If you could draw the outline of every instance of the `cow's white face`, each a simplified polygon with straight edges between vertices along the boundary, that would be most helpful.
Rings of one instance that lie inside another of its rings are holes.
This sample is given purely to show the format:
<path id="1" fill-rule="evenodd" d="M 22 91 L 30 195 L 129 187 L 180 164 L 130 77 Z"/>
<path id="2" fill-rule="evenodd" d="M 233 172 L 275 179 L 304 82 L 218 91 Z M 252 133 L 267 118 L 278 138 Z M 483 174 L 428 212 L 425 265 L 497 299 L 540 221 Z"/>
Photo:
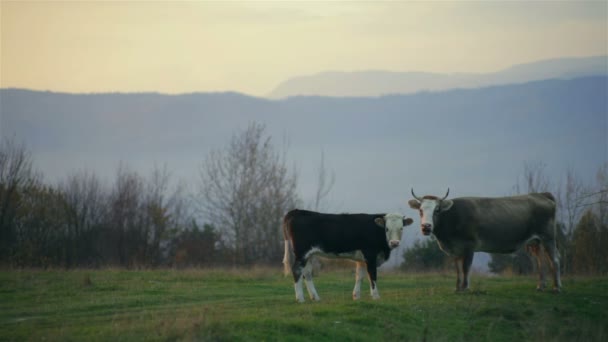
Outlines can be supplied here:
<path id="1" fill-rule="evenodd" d="M 400 214 L 388 214 L 381 218 L 377 218 L 375 221 L 376 224 L 384 228 L 386 233 L 386 238 L 390 248 L 395 248 L 399 246 L 403 231 L 404 227 L 412 224 L 413 222 L 412 218 L 406 218 Z"/>
<path id="2" fill-rule="evenodd" d="M 424 198 L 420 201 L 413 199 L 408 202 L 411 208 L 419 211 L 420 215 L 421 225 L 421 230 L 423 234 L 427 236 L 433 233 L 438 214 L 443 211 L 448 211 L 454 203 L 450 200 L 443 199 L 445 200 L 438 199 L 433 196 L 427 196 L 428 198 Z"/>

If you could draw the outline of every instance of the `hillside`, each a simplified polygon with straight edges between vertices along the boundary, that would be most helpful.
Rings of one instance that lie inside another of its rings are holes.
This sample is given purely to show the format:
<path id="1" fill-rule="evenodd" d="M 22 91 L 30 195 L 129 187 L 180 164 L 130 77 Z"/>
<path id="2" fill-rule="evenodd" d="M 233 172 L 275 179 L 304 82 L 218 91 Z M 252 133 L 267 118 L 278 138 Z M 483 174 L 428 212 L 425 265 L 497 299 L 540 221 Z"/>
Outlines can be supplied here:
<path id="1" fill-rule="evenodd" d="M 375 179 L 374 187 L 365 190 L 372 192 L 374 188 L 387 189 L 389 179 L 407 191 L 411 185 L 433 192 L 450 185 L 457 193 L 504 192 L 515 181 L 513 172 L 520 169 L 524 160 L 543 160 L 552 167 L 573 166 L 591 168 L 606 159 L 606 77 L 590 77 L 571 80 L 552 80 L 486 88 L 366 98 L 299 97 L 276 101 L 254 98 L 234 93 L 166 95 L 152 93 L 132 94 L 69 94 L 9 89 L 0 90 L 0 132 L 3 137 L 14 135 L 25 142 L 34 154 L 37 163 L 51 179 L 63 176 L 67 171 L 87 167 L 102 173 L 112 172 L 120 160 L 148 169 L 154 162 L 167 163 L 182 176 L 192 176 L 208 151 L 226 144 L 231 134 L 253 121 L 263 122 L 279 146 L 284 137 L 289 140 L 289 156 L 301 167 L 317 163 L 323 149 L 338 179 L 336 196 L 350 198 L 341 193 L 363 179 Z M 303 182 L 307 181 L 307 170 L 303 170 Z M 430 187 L 432 178 L 438 185 Z"/>

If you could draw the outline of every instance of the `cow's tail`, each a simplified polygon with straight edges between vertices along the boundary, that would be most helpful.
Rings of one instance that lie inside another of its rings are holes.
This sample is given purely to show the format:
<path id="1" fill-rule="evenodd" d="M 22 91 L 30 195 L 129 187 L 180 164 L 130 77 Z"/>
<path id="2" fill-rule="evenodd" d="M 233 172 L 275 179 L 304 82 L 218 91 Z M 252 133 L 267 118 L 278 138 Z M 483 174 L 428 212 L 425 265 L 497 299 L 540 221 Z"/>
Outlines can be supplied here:
<path id="1" fill-rule="evenodd" d="M 285 246 L 284 259 L 283 257 L 284 275 L 286 276 L 291 275 L 292 271 L 292 266 L 295 258 L 291 244 L 290 240 L 285 240 L 284 242 Z"/>
<path id="2" fill-rule="evenodd" d="M 290 275 L 292 272 L 292 266 L 295 259 L 295 255 L 291 241 L 288 227 L 290 223 L 291 219 L 289 213 L 283 219 L 284 246 L 285 249 L 284 252 L 283 264 L 284 268 L 284 275 Z"/>
<path id="3" fill-rule="evenodd" d="M 544 192 L 540 194 L 552 202 L 552 219 L 551 223 L 553 227 L 553 238 L 557 237 L 558 227 L 556 223 L 556 217 L 557 207 L 556 200 L 553 194 L 549 192 Z M 554 239 L 554 242 L 556 248 L 557 246 L 557 239 Z"/>

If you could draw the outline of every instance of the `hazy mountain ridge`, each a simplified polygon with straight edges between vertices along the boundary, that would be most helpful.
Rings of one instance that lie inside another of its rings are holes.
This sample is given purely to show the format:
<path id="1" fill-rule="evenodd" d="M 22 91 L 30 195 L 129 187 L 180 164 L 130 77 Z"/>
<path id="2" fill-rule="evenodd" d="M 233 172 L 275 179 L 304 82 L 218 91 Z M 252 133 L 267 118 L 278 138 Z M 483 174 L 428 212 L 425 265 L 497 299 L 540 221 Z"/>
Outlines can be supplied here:
<path id="1" fill-rule="evenodd" d="M 482 141 L 488 151 L 478 151 L 491 160 L 496 151 L 507 151 L 519 169 L 524 159 L 560 160 L 559 151 L 571 153 L 579 149 L 588 149 L 589 153 L 575 155 L 576 159 L 597 160 L 606 159 L 606 77 L 588 77 L 571 80 L 551 80 L 512 85 L 365 98 L 300 97 L 278 100 L 268 100 L 234 93 L 169 95 L 151 93 L 133 94 L 67 94 L 11 89 L 0 90 L 1 99 L 0 133 L 4 136 L 15 135 L 27 143 L 52 178 L 59 177 L 68 170 L 86 167 L 96 169 L 103 173 L 110 172 L 117 161 L 123 160 L 139 165 L 167 162 L 170 167 L 175 163 L 180 176 L 191 175 L 209 150 L 223 146 L 235 130 L 242 129 L 251 121 L 264 122 L 278 145 L 285 136 L 289 142 L 292 159 L 300 165 L 317 164 L 321 149 L 326 149 L 326 157 L 340 159 L 349 154 L 363 158 L 369 154 L 383 162 L 390 162 L 390 153 L 413 156 L 432 164 L 435 170 L 441 163 L 440 159 L 464 154 L 463 162 L 473 159 L 485 160 L 476 154 L 470 155 L 461 151 L 475 151 Z M 427 160 L 430 156 L 417 150 L 416 146 L 425 142 L 429 150 L 435 150 L 436 160 Z M 439 143 L 447 144 L 456 151 L 448 154 L 440 148 Z M 339 172 L 354 174 L 337 166 Z M 555 148 L 548 148 L 551 143 L 556 144 Z"/>
<path id="2" fill-rule="evenodd" d="M 597 56 L 578 58 L 561 58 L 516 65 L 494 73 L 455 73 L 449 74 L 418 72 L 362 71 L 347 72 L 331 71 L 311 75 L 295 77 L 282 82 L 269 94 L 269 98 L 283 98 L 292 96 L 309 95 L 347 97 L 378 96 L 394 94 L 408 94 L 423 91 L 431 91 L 446 90 L 456 88 L 473 88 L 486 86 L 519 83 L 548 79 L 568 79 L 596 75 L 608 75 L 608 56 Z"/>

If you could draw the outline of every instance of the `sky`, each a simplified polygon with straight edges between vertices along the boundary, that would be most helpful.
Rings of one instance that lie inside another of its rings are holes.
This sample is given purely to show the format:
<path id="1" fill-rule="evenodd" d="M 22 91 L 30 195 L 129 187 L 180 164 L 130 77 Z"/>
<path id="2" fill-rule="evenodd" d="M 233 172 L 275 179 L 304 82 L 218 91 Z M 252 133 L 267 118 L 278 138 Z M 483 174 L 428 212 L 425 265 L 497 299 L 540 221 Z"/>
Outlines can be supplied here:
<path id="1" fill-rule="evenodd" d="M 1 1 L 0 6 L 1 25 L 0 88 L 10 87 L 69 92 L 134 92 L 151 91 L 167 93 L 234 91 L 256 96 L 266 96 L 280 83 L 292 77 L 330 71 L 385 70 L 389 71 L 466 72 L 493 72 L 518 64 L 559 57 L 608 55 L 608 1 L 541 1 L 477 2 L 473 1 L 411 2 L 223 2 L 145 2 L 141 1 L 15 2 Z"/>

